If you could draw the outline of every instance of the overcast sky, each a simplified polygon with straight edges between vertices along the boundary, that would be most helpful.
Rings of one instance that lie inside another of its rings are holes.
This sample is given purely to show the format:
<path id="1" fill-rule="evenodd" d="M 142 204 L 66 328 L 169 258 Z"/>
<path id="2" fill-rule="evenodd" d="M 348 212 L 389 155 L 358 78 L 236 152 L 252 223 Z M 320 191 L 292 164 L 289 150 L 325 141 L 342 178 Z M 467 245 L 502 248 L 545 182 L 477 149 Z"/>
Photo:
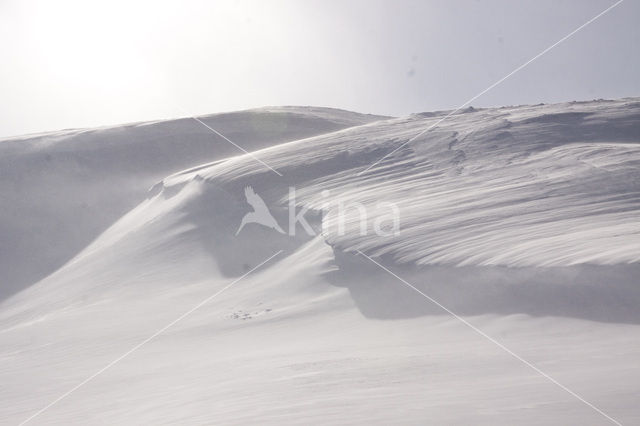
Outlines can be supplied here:
<path id="1" fill-rule="evenodd" d="M 0 136 L 219 112 L 271 105 L 317 105 L 390 115 L 455 108 L 613 4 L 614 0 L 488 0 L 408 1 L 386 0 L 267 0 L 146 2 L 124 1 L 59 1 L 0 0 Z M 626 1 L 473 103 L 475 107 L 640 96 L 640 0 Z"/>

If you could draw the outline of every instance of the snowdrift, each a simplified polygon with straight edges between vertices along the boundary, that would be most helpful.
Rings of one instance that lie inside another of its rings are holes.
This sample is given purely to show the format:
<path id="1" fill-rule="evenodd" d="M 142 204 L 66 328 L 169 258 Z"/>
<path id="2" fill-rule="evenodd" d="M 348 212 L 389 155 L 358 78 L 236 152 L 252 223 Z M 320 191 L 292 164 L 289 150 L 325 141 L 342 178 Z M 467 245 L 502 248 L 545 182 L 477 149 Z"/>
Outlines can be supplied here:
<path id="1" fill-rule="evenodd" d="M 354 214 L 343 237 L 328 233 L 325 238 L 331 245 L 344 251 L 362 250 L 378 256 L 384 255 L 400 263 L 459 265 L 544 266 L 635 263 L 640 262 L 640 223 L 637 219 L 640 202 L 640 105 L 636 101 L 583 103 L 468 111 L 451 117 L 417 140 L 403 146 L 403 142 L 441 118 L 442 114 L 393 120 L 273 147 L 259 152 L 262 159 L 285 174 L 282 180 L 256 168 L 251 158 L 243 157 L 165 179 L 167 189 L 199 176 L 207 184 L 241 197 L 238 187 L 250 184 L 286 204 L 287 186 L 295 186 L 302 204 L 331 216 L 331 208 L 340 202 L 364 204 L 375 215 L 375 204 L 381 201 L 394 202 L 400 208 L 402 232 L 384 239 L 372 232 L 360 237 L 359 217 Z M 399 146 L 403 147 L 368 171 L 370 164 Z"/>
<path id="2" fill-rule="evenodd" d="M 277 175 L 246 154 L 194 167 L 165 178 L 148 190 L 148 199 L 120 220 L 60 270 L 18 298 L 32 301 L 42 296 L 49 308 L 57 298 L 63 304 L 76 292 L 49 284 L 54 278 L 98 299 L 99 288 L 111 288 L 111 283 L 132 280 L 126 265 L 137 259 L 145 271 L 167 279 L 165 264 L 179 265 L 185 257 L 202 257 L 209 267 L 184 268 L 204 280 L 214 269 L 220 277 L 237 277 L 279 249 L 291 254 L 314 237 L 302 228 L 288 230 L 287 236 L 253 223 L 236 236 L 241 217 L 250 209 L 244 197 L 244 187 L 252 186 L 271 209 L 277 221 L 287 228 L 289 203 L 310 211 L 305 216 L 319 236 L 332 250 L 335 265 L 344 276 L 333 275 L 334 280 L 353 284 L 351 273 L 365 268 L 370 274 L 378 267 L 356 257 L 359 250 L 391 266 L 401 267 L 440 294 L 468 315 L 488 312 L 548 315 L 573 315 L 601 320 L 638 322 L 640 241 L 640 102 L 625 100 L 462 111 L 410 143 L 404 142 L 441 118 L 445 113 L 419 114 L 403 119 L 388 119 L 258 150 L 253 154 L 284 175 Z M 378 215 L 390 214 L 379 202 L 391 203 L 399 209 L 399 232 L 381 235 L 371 228 Z M 393 316 L 411 316 L 425 313 L 424 306 L 416 311 L 401 306 Z M 339 232 L 335 222 L 339 205 L 345 213 L 344 229 Z M 365 230 L 360 210 L 343 208 L 355 203 L 366 208 Z M 355 299 L 369 290 L 351 287 Z M 375 166 L 368 168 L 398 146 L 402 147 Z M 113 276 L 120 268 L 125 270 L 120 278 Z M 87 270 L 80 280 L 77 270 Z"/>
<path id="3" fill-rule="evenodd" d="M 193 119 L 184 119 L 139 123 L 106 128 L 69 130 L 0 140 L 0 195 L 2 202 L 0 217 L 0 300 L 52 273 L 85 247 L 104 230 L 145 199 L 148 188 L 167 175 L 203 162 L 218 160 L 244 153 Z M 383 117 L 327 108 L 301 107 L 273 107 L 198 117 L 203 123 L 216 129 L 248 151 L 374 121 Z"/>
<path id="4" fill-rule="evenodd" d="M 414 140 L 407 142 L 449 112 L 417 114 L 403 118 L 370 117 L 340 111 L 296 108 L 268 110 L 268 114 L 296 115 L 289 133 L 278 130 L 271 137 L 262 137 L 266 127 L 246 131 L 247 115 L 262 117 L 266 110 L 211 119 L 218 130 L 235 141 L 248 143 L 253 155 L 213 155 L 203 138 L 184 144 L 184 157 L 177 154 L 173 137 L 188 141 L 183 125 L 205 138 L 207 130 L 181 121 L 102 130 L 122 136 L 106 137 L 86 154 L 98 170 L 84 185 L 65 173 L 52 179 L 59 189 L 67 179 L 90 194 L 108 173 L 122 177 L 120 191 L 98 197 L 106 213 L 84 228 L 68 210 L 59 206 L 65 229 L 78 225 L 82 237 L 56 251 L 58 261 L 69 255 L 83 241 L 88 243 L 58 270 L 0 304 L 0 339 L 7 350 L 0 375 L 11 401 L 0 413 L 6 418 L 21 420 L 181 314 L 282 250 L 274 259 L 215 300 L 215 305 L 184 321 L 108 375 L 42 415 L 48 422 L 121 423 L 241 424 L 249 422 L 304 424 L 323 422 L 383 424 L 464 423 L 595 423 L 604 418 L 464 327 L 359 253 L 364 253 L 500 340 L 617 418 L 630 422 L 640 420 L 634 402 L 640 377 L 635 364 L 640 347 L 628 338 L 639 334 L 640 317 L 640 102 L 636 99 L 466 110 L 455 114 Z M 254 223 L 235 236 L 243 215 L 249 211 L 244 190 L 249 185 L 259 194 L 286 235 Z M 400 232 L 381 235 L 371 229 L 372 223 L 390 213 L 380 202 L 398 206 Z M 94 232 L 132 203 L 145 184 L 147 197 L 88 244 Z M 306 216 L 315 233 L 309 235 L 301 225 L 288 230 L 291 203 Z M 335 227 L 341 205 L 357 204 L 367 209 L 365 233 L 360 210 L 348 210 L 343 233 Z M 32 150 L 41 145 L 61 154 L 72 139 L 30 141 Z M 132 129 L 154 129 L 144 142 L 122 142 Z M 0 149 L 17 149 L 18 141 L 4 142 Z M 255 156 L 280 172 L 282 177 L 255 161 Z M 81 152 L 85 142 L 76 141 L 72 152 Z M 51 231 L 35 241 L 50 241 Z M 157 144 L 172 152 L 168 159 Z M 167 131 L 166 144 L 156 142 Z"/>

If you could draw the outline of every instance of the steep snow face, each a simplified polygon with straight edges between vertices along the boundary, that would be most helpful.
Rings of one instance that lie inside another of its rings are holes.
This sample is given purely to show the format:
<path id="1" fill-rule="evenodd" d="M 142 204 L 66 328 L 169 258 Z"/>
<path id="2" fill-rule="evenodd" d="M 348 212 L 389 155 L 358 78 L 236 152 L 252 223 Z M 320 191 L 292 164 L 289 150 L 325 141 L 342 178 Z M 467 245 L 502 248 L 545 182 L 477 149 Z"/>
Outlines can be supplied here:
<path id="1" fill-rule="evenodd" d="M 627 100 L 561 104 L 464 111 L 449 118 L 411 142 L 407 141 L 442 118 L 446 113 L 419 114 L 406 119 L 389 120 L 261 150 L 255 154 L 284 175 L 280 177 L 260 167 L 252 158 L 245 156 L 178 174 L 163 180 L 167 191 L 198 178 L 204 187 L 227 193 L 241 210 L 243 185 L 252 185 L 278 207 L 285 207 L 289 200 L 288 186 L 295 186 L 297 204 L 323 213 L 324 237 L 336 250 L 351 252 L 358 250 L 402 263 L 461 266 L 564 266 L 580 264 L 607 264 L 636 263 L 640 261 L 640 101 Z M 380 206 L 381 202 L 397 206 L 401 231 L 389 236 L 373 232 L 372 223 L 390 210 Z M 359 210 L 343 208 L 356 203 L 366 207 L 368 232 L 362 233 L 362 214 Z M 336 225 L 341 211 L 346 224 L 342 233 Z M 371 168 L 372 164 L 396 149 L 393 153 Z"/>
<path id="2" fill-rule="evenodd" d="M 164 176 L 199 163 L 235 156 L 244 153 L 193 119 L 138 123 L 110 128 L 71 130 L 0 140 L 0 241 L 0 299 L 40 279 L 56 270 L 126 212 L 144 200 L 147 189 Z M 384 118 L 328 108 L 304 107 L 275 107 L 198 117 L 201 121 L 215 129 L 248 151 L 375 121 Z"/>

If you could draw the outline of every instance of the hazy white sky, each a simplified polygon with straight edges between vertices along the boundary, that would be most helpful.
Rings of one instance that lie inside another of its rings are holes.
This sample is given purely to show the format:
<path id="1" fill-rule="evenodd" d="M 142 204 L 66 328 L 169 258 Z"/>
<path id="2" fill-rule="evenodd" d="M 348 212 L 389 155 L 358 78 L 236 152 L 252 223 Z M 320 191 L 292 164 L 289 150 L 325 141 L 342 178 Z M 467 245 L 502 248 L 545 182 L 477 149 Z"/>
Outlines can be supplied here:
<path id="1" fill-rule="evenodd" d="M 269 105 L 320 105 L 388 115 L 404 115 L 412 112 L 455 108 L 612 4 L 614 0 L 462 0 L 444 1 L 338 0 L 132 1 L 0 0 L 0 136 L 226 111 Z M 628 0 L 510 79 L 472 103 L 477 107 L 640 95 L 640 0 Z"/>

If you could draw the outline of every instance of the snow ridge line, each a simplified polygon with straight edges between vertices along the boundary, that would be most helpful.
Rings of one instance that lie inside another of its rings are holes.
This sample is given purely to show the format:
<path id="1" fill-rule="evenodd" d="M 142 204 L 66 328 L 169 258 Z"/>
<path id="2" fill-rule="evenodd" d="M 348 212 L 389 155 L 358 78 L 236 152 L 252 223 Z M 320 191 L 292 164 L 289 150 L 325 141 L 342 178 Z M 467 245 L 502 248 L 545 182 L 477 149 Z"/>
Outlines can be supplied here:
<path id="1" fill-rule="evenodd" d="M 618 0 L 618 1 L 565 36 L 547 48 L 500 79 L 470 99 L 426 129 L 420 132 L 416 135 L 412 137 L 357 174 L 359 176 L 369 170 L 400 149 L 432 129 L 445 120 L 468 105 L 475 100 L 486 93 L 512 76 L 545 54 L 584 28 L 622 3 L 625 0 Z"/>

